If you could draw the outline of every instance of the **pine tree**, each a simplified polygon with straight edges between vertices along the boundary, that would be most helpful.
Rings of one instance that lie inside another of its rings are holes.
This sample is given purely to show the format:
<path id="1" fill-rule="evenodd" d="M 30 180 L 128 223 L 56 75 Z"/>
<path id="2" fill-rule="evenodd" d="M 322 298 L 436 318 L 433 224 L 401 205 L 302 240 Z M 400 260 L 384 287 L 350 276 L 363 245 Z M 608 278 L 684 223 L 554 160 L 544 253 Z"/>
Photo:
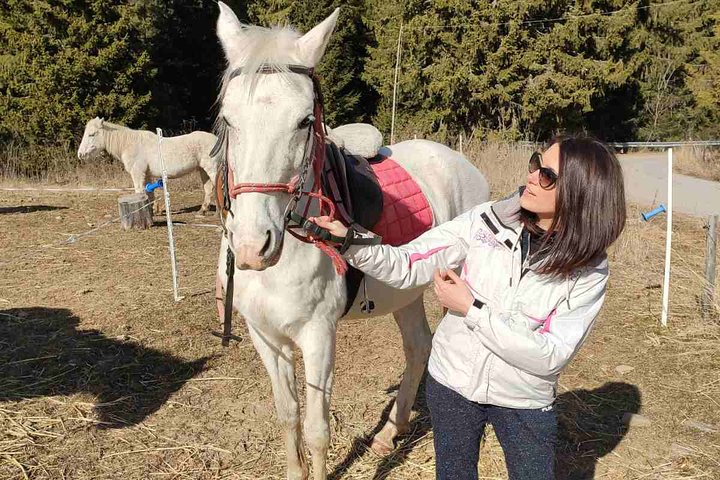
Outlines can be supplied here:
<path id="1" fill-rule="evenodd" d="M 118 4 L 101 0 L 38 0 L 31 2 L 20 0 L 9 0 L 0 5 L 0 50 L 3 54 L 0 72 L 0 139 L 11 139 L 25 143 L 52 144 L 65 142 L 81 134 L 83 125 L 88 117 L 99 115 L 110 117 L 120 122 L 137 124 L 147 120 L 150 109 L 150 86 L 156 73 L 145 47 L 152 39 L 147 36 L 150 21 L 141 2 Z"/>
<path id="2" fill-rule="evenodd" d="M 705 38 L 705 42 L 700 51 L 696 64 L 689 66 L 689 87 L 692 93 L 698 117 L 702 120 L 698 121 L 698 137 L 705 139 L 717 139 L 720 135 L 720 12 L 708 17 L 709 22 L 713 23 L 712 34 Z"/>
<path id="3" fill-rule="evenodd" d="M 705 66 L 710 67 L 706 70 L 712 73 L 713 54 L 718 46 L 718 32 L 714 31 L 720 6 L 716 0 L 706 0 L 674 4 L 650 9 L 642 28 L 646 37 L 645 48 L 638 56 L 638 61 L 642 63 L 642 73 L 639 84 L 644 107 L 638 116 L 640 138 L 651 140 L 691 139 L 720 133 L 717 124 L 720 106 L 713 106 L 706 101 L 712 94 L 712 74 L 705 76 Z"/>
<path id="4" fill-rule="evenodd" d="M 390 116 L 396 47 L 400 23 L 403 27 L 397 121 L 407 133 L 438 134 L 440 138 L 465 130 L 477 130 L 481 134 L 500 131 L 513 138 L 521 134 L 544 138 L 556 130 L 587 128 L 591 112 L 602 107 L 602 99 L 606 92 L 621 88 L 635 70 L 623 62 L 634 41 L 632 30 L 636 14 L 630 9 L 626 15 L 585 17 L 556 21 L 540 20 L 574 17 L 617 7 L 616 2 L 584 2 L 578 7 L 572 2 L 506 1 L 476 1 L 448 0 L 396 2 L 375 1 L 375 16 L 372 20 L 377 41 L 365 72 L 366 80 L 377 88 L 382 98 L 376 121 L 387 132 Z"/>

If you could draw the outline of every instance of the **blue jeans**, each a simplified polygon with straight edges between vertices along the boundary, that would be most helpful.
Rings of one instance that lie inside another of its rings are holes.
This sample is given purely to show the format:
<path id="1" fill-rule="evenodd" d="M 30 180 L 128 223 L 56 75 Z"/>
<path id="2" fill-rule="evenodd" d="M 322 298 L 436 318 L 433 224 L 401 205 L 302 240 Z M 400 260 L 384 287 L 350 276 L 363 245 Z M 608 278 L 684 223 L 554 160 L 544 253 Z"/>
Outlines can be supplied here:
<path id="1" fill-rule="evenodd" d="M 436 479 L 441 480 L 477 480 L 480 441 L 487 423 L 492 424 L 504 454 L 510 480 L 554 480 L 555 447 L 557 442 L 557 424 L 556 413 L 552 407 L 541 409 L 516 409 L 472 402 L 454 391 L 442 385 L 428 375 L 426 381 L 426 398 L 432 421 L 436 459 Z"/>

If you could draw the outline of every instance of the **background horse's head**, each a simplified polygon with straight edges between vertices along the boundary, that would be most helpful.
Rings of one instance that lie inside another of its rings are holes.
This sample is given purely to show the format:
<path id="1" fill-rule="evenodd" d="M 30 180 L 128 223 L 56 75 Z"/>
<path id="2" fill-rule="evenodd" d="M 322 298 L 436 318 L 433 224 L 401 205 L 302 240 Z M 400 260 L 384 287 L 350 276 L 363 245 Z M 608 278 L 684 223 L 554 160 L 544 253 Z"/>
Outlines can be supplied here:
<path id="1" fill-rule="evenodd" d="M 257 183 L 264 184 L 288 183 L 300 173 L 307 147 L 309 130 L 312 126 L 314 102 L 313 80 L 307 75 L 291 72 L 288 67 L 294 65 L 312 68 L 319 62 L 326 48 L 338 16 L 338 10 L 303 36 L 289 28 L 275 28 L 269 29 L 241 24 L 230 8 L 220 2 L 220 14 L 217 26 L 217 32 L 228 62 L 228 69 L 223 79 L 218 120 L 219 137 L 226 142 L 222 147 L 221 155 L 225 155 L 234 184 Z M 227 217 L 226 225 L 238 268 L 261 270 L 277 263 L 282 249 L 284 229 L 284 213 L 292 195 L 285 192 L 251 192 L 239 194 L 230 201 L 232 214 Z"/>
<path id="2" fill-rule="evenodd" d="M 90 159 L 95 158 L 103 152 L 105 148 L 104 140 L 102 135 L 102 131 L 104 120 L 98 117 L 97 117 L 88 121 L 85 128 L 83 137 L 77 153 L 79 159 L 87 158 Z"/>

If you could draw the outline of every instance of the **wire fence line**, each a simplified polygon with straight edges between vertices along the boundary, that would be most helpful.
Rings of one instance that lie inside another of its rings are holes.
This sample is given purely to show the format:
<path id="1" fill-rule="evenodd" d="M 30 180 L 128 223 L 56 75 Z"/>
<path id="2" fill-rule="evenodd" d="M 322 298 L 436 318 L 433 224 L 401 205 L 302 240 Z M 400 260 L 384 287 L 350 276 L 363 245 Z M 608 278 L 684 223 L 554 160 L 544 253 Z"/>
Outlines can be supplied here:
<path id="1" fill-rule="evenodd" d="M 661 149 L 689 147 L 715 147 L 720 146 L 720 140 L 700 140 L 698 141 L 669 141 L 663 142 L 659 141 L 653 142 L 636 142 L 632 141 L 628 142 L 605 142 L 610 146 L 616 148 L 657 148 Z M 544 143 L 542 142 L 521 141 L 516 143 L 522 147 L 535 147 Z"/>
<path id="2" fill-rule="evenodd" d="M 50 187 L 0 187 L 0 191 L 11 191 L 22 192 L 26 191 L 55 192 L 59 193 L 72 192 L 121 192 L 134 191 L 134 188 L 105 188 L 83 187 L 72 188 Z"/>

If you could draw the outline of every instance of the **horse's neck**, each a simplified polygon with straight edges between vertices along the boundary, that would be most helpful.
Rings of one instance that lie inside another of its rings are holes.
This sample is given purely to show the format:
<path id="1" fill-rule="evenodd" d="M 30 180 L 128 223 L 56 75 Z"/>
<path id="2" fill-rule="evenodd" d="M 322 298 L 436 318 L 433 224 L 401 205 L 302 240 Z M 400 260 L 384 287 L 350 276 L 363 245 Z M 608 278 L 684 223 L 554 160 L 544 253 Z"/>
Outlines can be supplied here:
<path id="1" fill-rule="evenodd" d="M 110 128 L 104 128 L 103 131 L 106 152 L 123 163 L 128 169 L 132 166 L 127 164 L 133 160 L 126 154 L 130 151 L 143 140 L 141 132 L 124 127 L 114 125 Z"/>

